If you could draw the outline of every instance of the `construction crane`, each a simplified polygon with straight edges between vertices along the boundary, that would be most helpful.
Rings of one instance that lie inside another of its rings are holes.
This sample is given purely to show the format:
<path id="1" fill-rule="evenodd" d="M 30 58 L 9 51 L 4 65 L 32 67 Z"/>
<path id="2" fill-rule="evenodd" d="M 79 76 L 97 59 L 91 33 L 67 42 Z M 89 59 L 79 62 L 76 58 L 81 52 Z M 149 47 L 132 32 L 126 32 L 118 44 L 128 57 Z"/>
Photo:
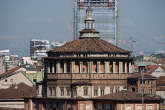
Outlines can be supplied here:
<path id="1" fill-rule="evenodd" d="M 120 10 L 119 8 L 120 11 L 119 10 L 120 21 L 120 41 L 119 39 L 120 43 L 119 41 L 121 49 L 123 45 L 122 30 L 122 0 L 120 0 L 120 5 L 119 3 L 120 6 Z"/>
<path id="2" fill-rule="evenodd" d="M 72 18 L 72 0 L 70 0 L 70 27 L 69 25 L 70 29 L 69 27 L 70 35 L 70 41 L 73 39 L 72 30 L 73 32 L 72 27 L 72 21 L 73 23 Z"/>
<path id="3" fill-rule="evenodd" d="M 136 41 L 132 38 L 134 37 L 129 37 L 131 38 L 127 41 L 126 42 L 130 44 L 130 51 L 132 55 L 133 53 L 133 45 Z"/>

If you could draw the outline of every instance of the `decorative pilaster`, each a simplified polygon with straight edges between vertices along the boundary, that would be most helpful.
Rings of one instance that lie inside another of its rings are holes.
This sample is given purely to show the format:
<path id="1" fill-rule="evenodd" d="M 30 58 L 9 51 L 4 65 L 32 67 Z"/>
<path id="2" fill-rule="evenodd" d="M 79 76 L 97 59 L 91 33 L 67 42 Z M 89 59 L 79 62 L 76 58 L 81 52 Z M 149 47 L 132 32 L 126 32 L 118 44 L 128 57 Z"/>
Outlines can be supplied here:
<path id="1" fill-rule="evenodd" d="M 94 72 L 93 71 L 93 63 L 94 62 L 90 61 L 90 73 Z"/>
<path id="2" fill-rule="evenodd" d="M 115 68 L 116 66 L 116 62 L 113 62 L 113 73 L 117 73 Z"/>
<path id="3" fill-rule="evenodd" d="M 132 73 L 132 65 L 130 61 L 129 64 L 129 73 Z"/>
<path id="4" fill-rule="evenodd" d="M 74 73 L 75 71 L 75 61 L 72 61 L 71 66 L 71 72 Z"/>
<path id="5" fill-rule="evenodd" d="M 127 69 L 128 71 L 127 62 L 125 62 L 125 63 L 125 73 L 128 73 Z"/>
<path id="6" fill-rule="evenodd" d="M 105 70 L 104 68 L 105 72 L 105 73 L 109 73 L 110 72 L 109 63 L 108 61 L 105 61 L 105 67 L 104 65 Z"/>
<path id="7" fill-rule="evenodd" d="M 83 62 L 80 62 L 80 73 L 84 72 L 83 71 Z"/>
<path id="8" fill-rule="evenodd" d="M 52 63 L 52 73 L 55 73 L 54 69 L 55 71 L 54 62 L 52 62 Z"/>
<path id="9" fill-rule="evenodd" d="M 119 73 L 123 73 L 123 62 L 119 62 Z"/>
<path id="10" fill-rule="evenodd" d="M 100 61 L 97 61 L 97 65 L 95 66 L 97 66 L 97 70 L 96 73 L 100 73 Z"/>
<path id="11" fill-rule="evenodd" d="M 56 73 L 60 73 L 60 62 L 56 62 Z"/>
<path id="12" fill-rule="evenodd" d="M 50 73 L 50 62 L 48 62 L 47 65 L 48 69 L 48 73 Z"/>
<path id="13" fill-rule="evenodd" d="M 67 73 L 67 64 L 68 63 L 64 62 L 64 73 Z"/>

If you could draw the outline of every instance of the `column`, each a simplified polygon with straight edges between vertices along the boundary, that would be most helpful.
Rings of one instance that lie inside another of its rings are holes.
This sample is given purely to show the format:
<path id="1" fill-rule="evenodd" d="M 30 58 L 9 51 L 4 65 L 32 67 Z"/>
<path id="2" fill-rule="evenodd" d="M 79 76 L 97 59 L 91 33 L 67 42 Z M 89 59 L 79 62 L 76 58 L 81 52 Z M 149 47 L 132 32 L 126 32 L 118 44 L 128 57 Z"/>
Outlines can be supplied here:
<path id="1" fill-rule="evenodd" d="M 50 62 L 47 63 L 48 73 L 50 73 Z"/>
<path id="2" fill-rule="evenodd" d="M 80 73 L 84 72 L 83 71 L 83 62 L 80 62 Z"/>
<path id="3" fill-rule="evenodd" d="M 132 65 L 130 61 L 129 64 L 129 73 L 132 73 Z"/>
<path id="4" fill-rule="evenodd" d="M 104 65 L 105 70 L 104 68 L 105 72 L 105 73 L 109 73 L 110 72 L 109 63 L 108 61 L 105 61 L 105 67 Z"/>
<path id="5" fill-rule="evenodd" d="M 60 73 L 60 62 L 56 62 L 56 73 Z"/>
<path id="6" fill-rule="evenodd" d="M 127 66 L 127 62 L 125 62 L 125 73 L 128 73 L 127 68 L 128 70 Z"/>
<path id="7" fill-rule="evenodd" d="M 54 62 L 52 62 L 52 63 L 52 73 L 55 73 L 54 69 L 55 71 Z"/>
<path id="8" fill-rule="evenodd" d="M 67 73 L 67 64 L 68 63 L 64 62 L 64 73 Z"/>
<path id="9" fill-rule="evenodd" d="M 98 89 L 98 96 L 101 96 L 101 90 L 99 86 Z"/>
<path id="10" fill-rule="evenodd" d="M 72 61 L 71 64 L 71 72 L 74 73 L 75 71 L 75 61 Z"/>
<path id="11" fill-rule="evenodd" d="M 116 62 L 113 62 L 113 73 L 116 73 L 115 66 L 116 66 Z"/>
<path id="12" fill-rule="evenodd" d="M 94 72 L 93 71 L 93 63 L 94 62 L 90 61 L 90 73 Z"/>
<path id="13" fill-rule="evenodd" d="M 119 73 L 123 73 L 123 62 L 121 60 L 119 63 Z"/>
<path id="14" fill-rule="evenodd" d="M 87 62 L 87 73 L 90 73 L 90 62 Z"/>
<path id="15" fill-rule="evenodd" d="M 100 73 L 100 61 L 97 61 L 97 65 L 96 66 L 97 70 L 96 73 Z"/>

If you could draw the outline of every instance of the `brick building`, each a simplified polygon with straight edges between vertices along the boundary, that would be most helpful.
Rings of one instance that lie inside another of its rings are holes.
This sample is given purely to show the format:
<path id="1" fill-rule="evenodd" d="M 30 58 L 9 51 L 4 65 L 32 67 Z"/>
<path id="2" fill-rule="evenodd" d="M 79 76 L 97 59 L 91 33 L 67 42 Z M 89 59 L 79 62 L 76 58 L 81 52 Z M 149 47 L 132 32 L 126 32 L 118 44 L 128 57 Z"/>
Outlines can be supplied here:
<path id="1" fill-rule="evenodd" d="M 132 69 L 133 59 L 129 51 L 122 49 L 107 42 L 99 38 L 99 31 L 94 29 L 94 22 L 92 10 L 91 8 L 88 8 L 86 12 L 85 27 L 80 33 L 80 37 L 76 40 L 69 42 L 62 46 L 48 52 L 48 57 L 44 57 L 44 79 L 40 86 L 38 84 L 37 93 L 37 97 L 29 97 L 25 98 L 25 110 L 31 110 L 34 108 L 38 110 L 99 110 L 104 110 L 101 108 L 97 108 L 97 103 L 104 103 L 104 98 L 100 98 L 105 96 L 109 94 L 115 95 L 114 99 L 110 98 L 106 100 L 109 108 L 105 110 L 121 110 L 117 108 L 117 103 L 119 103 L 124 99 L 117 100 L 118 93 L 122 95 L 123 94 L 122 90 L 126 89 L 127 77 L 132 75 L 133 73 Z M 159 107 L 160 99 L 155 99 L 149 103 L 156 103 L 156 109 L 150 109 L 155 110 Z M 136 101 L 133 99 L 135 103 L 140 101 L 139 97 Z M 130 94 L 128 91 L 125 93 Z"/>
<path id="2" fill-rule="evenodd" d="M 144 74 L 143 76 L 143 80 L 142 77 L 142 74 L 138 73 L 137 73 L 133 75 L 128 77 L 127 80 L 127 88 L 129 91 L 141 93 L 143 90 L 144 94 L 155 95 L 156 93 L 156 83 L 157 85 L 156 80 L 157 78 L 152 76 L 148 74 Z M 143 81 L 143 84 L 142 82 Z"/>

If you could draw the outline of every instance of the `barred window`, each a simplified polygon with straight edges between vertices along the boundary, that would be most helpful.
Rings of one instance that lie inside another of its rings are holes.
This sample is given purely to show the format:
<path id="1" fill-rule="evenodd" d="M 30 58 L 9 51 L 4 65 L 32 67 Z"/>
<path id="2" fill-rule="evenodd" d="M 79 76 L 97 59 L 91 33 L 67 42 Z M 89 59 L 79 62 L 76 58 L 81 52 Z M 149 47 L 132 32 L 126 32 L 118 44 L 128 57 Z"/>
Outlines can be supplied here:
<path id="1" fill-rule="evenodd" d="M 105 95 L 104 94 L 104 88 L 101 88 L 101 96 Z"/>
<path id="2" fill-rule="evenodd" d="M 94 96 L 98 96 L 98 87 L 95 87 L 94 90 Z"/>
<path id="3" fill-rule="evenodd" d="M 61 96 L 64 96 L 64 87 L 59 88 L 61 89 Z"/>
<path id="4" fill-rule="evenodd" d="M 88 94 L 88 87 L 84 87 L 84 96 L 87 96 Z"/>

